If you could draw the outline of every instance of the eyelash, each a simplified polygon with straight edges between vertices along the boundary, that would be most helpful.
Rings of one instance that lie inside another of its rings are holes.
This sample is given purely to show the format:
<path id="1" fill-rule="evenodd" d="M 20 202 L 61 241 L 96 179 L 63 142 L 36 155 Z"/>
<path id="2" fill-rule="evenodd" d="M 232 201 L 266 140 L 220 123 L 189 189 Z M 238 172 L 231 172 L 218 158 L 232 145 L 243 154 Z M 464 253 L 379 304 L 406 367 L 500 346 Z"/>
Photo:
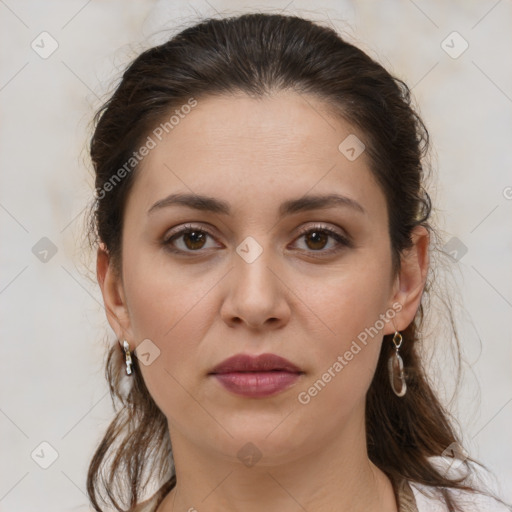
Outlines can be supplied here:
<path id="1" fill-rule="evenodd" d="M 297 239 L 314 232 L 327 235 L 335 240 L 339 244 L 338 247 L 326 250 L 320 250 L 316 251 L 312 250 L 305 252 L 310 252 L 312 256 L 317 257 L 315 253 L 319 253 L 322 255 L 330 255 L 338 252 L 342 250 L 346 247 L 349 248 L 353 247 L 352 242 L 346 237 L 331 229 L 321 225 L 313 225 L 301 230 Z M 193 232 L 205 234 L 212 238 L 215 238 L 208 230 L 189 224 L 179 230 L 166 237 L 162 242 L 166 249 L 174 253 L 183 254 L 201 253 L 201 248 L 195 251 L 191 250 L 187 250 L 177 249 L 172 246 L 172 242 L 177 239 L 186 234 Z"/>

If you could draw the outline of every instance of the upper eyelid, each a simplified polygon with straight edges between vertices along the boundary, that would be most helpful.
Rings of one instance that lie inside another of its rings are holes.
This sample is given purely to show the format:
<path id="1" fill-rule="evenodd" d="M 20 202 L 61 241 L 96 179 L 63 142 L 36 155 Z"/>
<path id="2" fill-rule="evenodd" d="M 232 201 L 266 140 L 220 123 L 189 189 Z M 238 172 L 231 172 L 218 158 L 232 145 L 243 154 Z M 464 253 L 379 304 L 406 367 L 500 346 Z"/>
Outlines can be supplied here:
<path id="1" fill-rule="evenodd" d="M 170 230 L 165 233 L 163 239 L 165 240 L 169 240 L 175 236 L 180 235 L 180 236 L 187 232 L 191 230 L 195 230 L 204 232 L 213 237 L 215 236 L 210 229 L 200 225 L 195 225 L 191 223 L 186 223 L 185 225 L 181 225 L 175 229 Z"/>

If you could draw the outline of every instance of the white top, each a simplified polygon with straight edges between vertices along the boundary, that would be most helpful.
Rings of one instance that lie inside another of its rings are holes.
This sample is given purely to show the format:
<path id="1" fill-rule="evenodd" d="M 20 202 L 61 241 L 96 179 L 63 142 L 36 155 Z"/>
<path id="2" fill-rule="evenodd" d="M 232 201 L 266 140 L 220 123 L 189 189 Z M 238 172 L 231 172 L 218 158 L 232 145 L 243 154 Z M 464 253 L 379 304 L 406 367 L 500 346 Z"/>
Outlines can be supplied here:
<path id="1" fill-rule="evenodd" d="M 450 489 L 450 493 L 456 498 L 458 503 L 464 512 L 511 512 L 512 509 L 485 495 Z M 418 512 L 448 512 L 448 507 L 443 503 L 440 492 L 437 489 L 414 482 L 409 481 L 409 484 L 415 496 Z M 429 494 L 429 497 L 425 496 L 423 492 Z"/>
<path id="2" fill-rule="evenodd" d="M 449 488 L 447 489 L 460 506 L 464 512 L 512 512 L 512 508 L 502 504 L 491 497 L 481 494 Z M 449 512 L 448 508 L 444 503 L 440 490 L 436 487 L 428 486 L 412 481 L 408 481 L 410 487 L 413 492 L 418 512 Z M 446 471 L 446 475 L 452 477 L 461 475 L 458 469 L 450 465 L 444 457 L 430 457 L 429 462 L 434 466 Z M 137 507 L 135 512 L 154 512 L 155 503 L 155 499 L 150 499 Z M 477 479 L 477 486 L 483 482 L 478 482 L 479 476 L 485 482 L 486 477 L 486 474 L 480 474 L 480 468 L 474 467 L 474 475 Z M 95 512 L 91 507 L 85 506 L 73 510 L 73 512 Z"/>
<path id="3" fill-rule="evenodd" d="M 459 498 L 459 502 L 464 512 L 511 512 L 512 508 L 503 505 L 492 498 L 479 494 L 475 494 L 465 491 L 457 491 L 450 488 L 450 492 L 455 494 L 455 497 Z M 410 481 L 408 482 L 415 496 L 418 512 L 448 512 L 447 506 L 443 504 L 441 495 L 437 489 Z M 136 512 L 153 512 L 154 500 L 150 500 L 143 506 L 138 507 Z M 91 507 L 85 506 L 77 509 L 73 509 L 73 512 L 95 512 Z M 424 492 L 431 496 L 425 496 Z"/>

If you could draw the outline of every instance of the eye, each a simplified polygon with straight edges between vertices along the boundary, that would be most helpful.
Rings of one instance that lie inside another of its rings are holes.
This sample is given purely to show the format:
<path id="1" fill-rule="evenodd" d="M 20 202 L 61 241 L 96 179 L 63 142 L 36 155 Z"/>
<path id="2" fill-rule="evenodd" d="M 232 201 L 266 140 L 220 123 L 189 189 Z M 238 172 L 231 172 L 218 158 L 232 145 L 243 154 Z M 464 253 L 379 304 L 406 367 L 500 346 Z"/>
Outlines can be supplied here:
<path id="1" fill-rule="evenodd" d="M 163 243 L 170 251 L 180 253 L 187 252 L 198 252 L 202 249 L 207 249 L 206 244 L 207 238 L 214 238 L 209 232 L 201 228 L 191 225 L 186 225 L 179 230 L 172 233 L 163 240 Z M 219 247 L 215 245 L 212 247 Z"/>
<path id="2" fill-rule="evenodd" d="M 351 247 L 352 245 L 349 239 L 336 231 L 321 225 L 317 225 L 313 226 L 308 226 L 302 230 L 298 239 L 304 238 L 306 247 L 304 250 L 310 252 L 321 252 L 324 254 L 331 254 L 343 249 L 345 247 Z M 333 240 L 330 248 L 324 250 L 328 243 L 329 239 Z"/>
<path id="3" fill-rule="evenodd" d="M 321 225 L 314 225 L 302 229 L 297 240 L 304 238 L 306 247 L 299 250 L 310 252 L 320 252 L 322 255 L 335 253 L 341 250 L 345 247 L 352 247 L 351 241 L 346 237 L 334 230 Z M 162 243 L 169 250 L 176 253 L 198 253 L 205 249 L 220 247 L 215 243 L 209 247 L 207 245 L 208 238 L 213 239 L 213 235 L 208 231 L 202 228 L 190 224 L 184 226 L 178 230 L 173 232 L 166 236 Z M 331 239 L 331 247 L 327 249 L 324 248 L 329 245 L 329 239 Z"/>

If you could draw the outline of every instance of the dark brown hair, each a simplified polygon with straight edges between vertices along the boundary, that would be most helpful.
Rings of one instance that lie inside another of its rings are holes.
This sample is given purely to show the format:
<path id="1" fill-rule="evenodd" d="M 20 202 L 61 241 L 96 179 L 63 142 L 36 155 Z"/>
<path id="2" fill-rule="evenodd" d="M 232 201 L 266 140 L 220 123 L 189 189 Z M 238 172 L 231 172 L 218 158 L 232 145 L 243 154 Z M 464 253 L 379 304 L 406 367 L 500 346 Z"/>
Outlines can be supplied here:
<path id="1" fill-rule="evenodd" d="M 208 19 L 184 30 L 165 43 L 142 52 L 128 67 L 114 93 L 95 117 L 96 127 L 89 147 L 95 172 L 97 197 L 92 212 L 91 234 L 95 242 L 103 244 L 116 268 L 120 270 L 122 262 L 121 247 L 124 206 L 137 173 L 138 161 L 133 155 L 154 129 L 182 105 L 213 95 L 244 93 L 253 97 L 264 97 L 278 91 L 288 90 L 322 99 L 325 108 L 357 128 L 364 140 L 372 171 L 386 198 L 393 260 L 392 275 L 399 271 L 401 254 L 412 245 L 411 232 L 416 225 L 426 226 L 431 236 L 436 234 L 430 223 L 431 201 L 425 187 L 429 141 L 427 129 L 411 104 L 409 88 L 361 50 L 345 41 L 332 29 L 295 16 L 247 14 L 231 18 Z M 429 457 L 438 456 L 453 442 L 461 443 L 448 413 L 435 395 L 424 371 L 418 348 L 422 341 L 420 330 L 424 317 L 425 298 L 430 294 L 430 277 L 415 319 L 402 334 L 404 341 L 401 350 L 406 372 L 408 391 L 402 399 L 395 396 L 389 385 L 386 363 L 393 349 L 390 337 L 385 336 L 375 374 L 366 398 L 366 425 L 369 457 L 394 483 L 407 479 L 439 489 L 451 512 L 459 509 L 448 488 L 477 491 L 463 476 L 450 478 L 429 461 Z M 120 392 L 124 363 L 122 352 L 116 342 L 108 354 L 106 371 L 116 415 L 94 455 L 88 471 L 87 490 L 95 510 L 102 511 L 101 501 L 113 504 L 117 511 L 130 510 L 139 503 L 149 479 L 158 482 L 157 504 L 176 484 L 167 420 L 147 390 L 135 357 L 133 385 L 128 394 Z M 475 461 L 469 457 L 464 463 L 469 474 Z"/>

